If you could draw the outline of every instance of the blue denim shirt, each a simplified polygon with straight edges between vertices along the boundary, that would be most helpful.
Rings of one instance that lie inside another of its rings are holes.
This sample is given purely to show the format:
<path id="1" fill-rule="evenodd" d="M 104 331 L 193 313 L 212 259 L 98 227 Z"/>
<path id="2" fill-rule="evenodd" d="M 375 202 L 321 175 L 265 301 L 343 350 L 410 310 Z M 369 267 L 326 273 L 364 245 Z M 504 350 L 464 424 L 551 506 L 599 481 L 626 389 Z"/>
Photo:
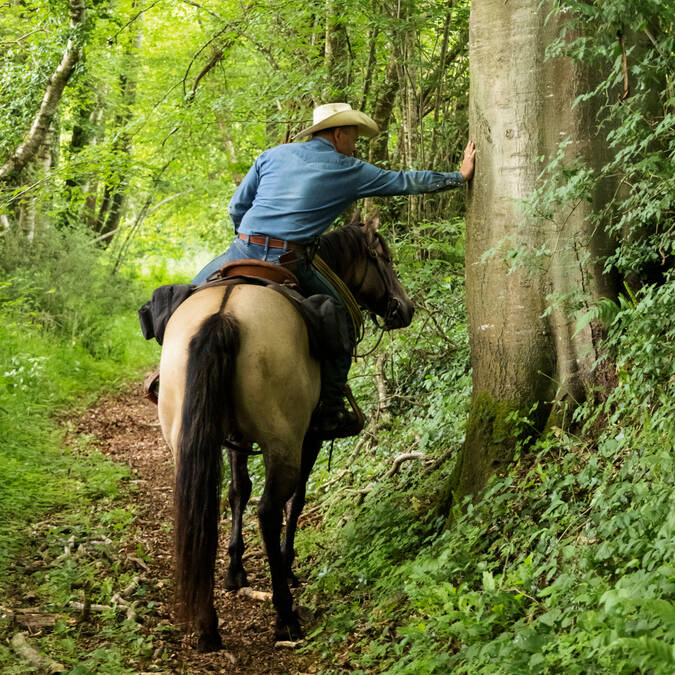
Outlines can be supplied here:
<path id="1" fill-rule="evenodd" d="M 355 200 L 371 196 L 388 196 L 427 193 L 460 186 L 465 182 L 459 172 L 410 171 L 386 171 L 368 163 L 338 152 L 330 141 L 321 137 L 315 137 L 307 142 L 286 144 L 268 149 L 259 156 L 239 186 L 229 204 L 229 212 L 236 231 L 245 234 L 261 234 L 306 244 L 324 232 L 337 217 Z"/>

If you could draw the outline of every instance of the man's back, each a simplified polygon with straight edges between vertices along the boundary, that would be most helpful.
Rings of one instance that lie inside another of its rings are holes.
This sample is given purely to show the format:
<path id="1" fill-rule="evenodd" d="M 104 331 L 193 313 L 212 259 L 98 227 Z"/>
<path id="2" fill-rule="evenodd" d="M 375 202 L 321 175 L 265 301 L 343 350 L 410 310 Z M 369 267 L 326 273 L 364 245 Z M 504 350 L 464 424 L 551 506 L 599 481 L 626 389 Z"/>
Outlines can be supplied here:
<path id="1" fill-rule="evenodd" d="M 230 203 L 230 215 L 239 233 L 246 234 L 261 234 L 296 242 L 309 242 L 324 232 L 349 204 L 362 197 L 378 195 L 415 194 L 434 191 L 463 183 L 458 172 L 446 173 L 427 171 L 385 171 L 365 162 L 338 152 L 330 141 L 321 137 L 313 137 L 309 142 L 287 144 L 274 147 L 261 154 L 242 182 Z"/>

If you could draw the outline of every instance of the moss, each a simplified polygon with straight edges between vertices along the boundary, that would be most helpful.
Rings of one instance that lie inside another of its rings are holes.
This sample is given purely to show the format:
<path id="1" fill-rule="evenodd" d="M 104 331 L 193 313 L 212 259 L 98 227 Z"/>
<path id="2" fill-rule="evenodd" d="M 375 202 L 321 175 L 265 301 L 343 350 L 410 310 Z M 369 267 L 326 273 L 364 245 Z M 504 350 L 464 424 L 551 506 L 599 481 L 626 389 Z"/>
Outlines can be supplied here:
<path id="1" fill-rule="evenodd" d="M 497 399 L 488 392 L 484 391 L 474 395 L 467 425 L 465 442 L 461 450 L 454 470 L 443 498 L 445 513 L 449 514 L 447 525 L 453 522 L 452 510 L 457 508 L 467 495 L 478 495 L 491 475 L 504 470 L 513 457 L 518 441 L 531 434 L 532 426 L 523 422 L 531 416 L 532 407 L 530 401 L 502 400 Z M 540 414 L 537 414 L 533 424 L 538 428 Z"/>
<path id="2" fill-rule="evenodd" d="M 487 392 L 481 392 L 474 397 L 471 408 L 466 433 L 467 440 L 478 436 L 486 443 L 490 445 L 506 446 L 510 445 L 515 446 L 519 433 L 519 422 L 527 413 L 529 406 L 524 406 L 522 402 L 497 400 Z"/>

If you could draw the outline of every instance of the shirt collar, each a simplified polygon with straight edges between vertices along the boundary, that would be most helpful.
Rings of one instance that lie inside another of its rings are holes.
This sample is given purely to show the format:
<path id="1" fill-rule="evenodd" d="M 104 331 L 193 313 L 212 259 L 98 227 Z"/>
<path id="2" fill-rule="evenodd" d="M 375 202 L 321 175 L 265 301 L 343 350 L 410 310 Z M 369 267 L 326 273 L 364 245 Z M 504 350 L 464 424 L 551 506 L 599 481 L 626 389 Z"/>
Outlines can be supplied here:
<path id="1" fill-rule="evenodd" d="M 335 152 L 337 152 L 337 151 L 334 145 L 328 140 L 320 136 L 315 136 L 309 141 L 307 142 L 311 143 L 315 143 L 322 144 L 329 147 L 331 149 Z"/>

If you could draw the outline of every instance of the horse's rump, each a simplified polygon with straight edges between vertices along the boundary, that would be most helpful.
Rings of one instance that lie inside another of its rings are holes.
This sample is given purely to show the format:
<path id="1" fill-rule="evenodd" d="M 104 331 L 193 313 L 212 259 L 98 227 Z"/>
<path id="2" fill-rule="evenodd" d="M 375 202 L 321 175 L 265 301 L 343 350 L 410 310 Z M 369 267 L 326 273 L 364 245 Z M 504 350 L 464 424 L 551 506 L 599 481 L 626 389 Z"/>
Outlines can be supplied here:
<path id="1" fill-rule="evenodd" d="M 281 439 L 285 442 L 301 442 L 319 396 L 320 386 L 318 363 L 310 357 L 307 330 L 303 320 L 290 302 L 277 292 L 261 286 L 235 286 L 222 311 L 236 324 L 239 335 L 239 352 L 234 362 L 227 400 L 222 405 L 232 405 L 233 423 L 242 436 L 261 445 Z M 167 324 L 160 366 L 160 388 L 159 413 L 162 429 L 175 457 L 180 429 L 180 410 L 183 404 L 188 365 L 189 342 L 203 325 L 206 318 L 220 311 L 225 287 L 213 287 L 193 295 L 180 306 Z"/>

